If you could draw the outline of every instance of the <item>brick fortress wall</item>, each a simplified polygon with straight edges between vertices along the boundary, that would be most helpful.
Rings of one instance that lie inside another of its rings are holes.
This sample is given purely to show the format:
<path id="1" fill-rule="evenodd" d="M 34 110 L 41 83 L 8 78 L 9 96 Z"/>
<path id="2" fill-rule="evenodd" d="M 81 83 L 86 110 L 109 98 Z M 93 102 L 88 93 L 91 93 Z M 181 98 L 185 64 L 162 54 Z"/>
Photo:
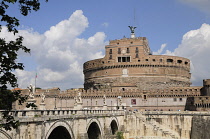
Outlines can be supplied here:
<path id="1" fill-rule="evenodd" d="M 170 87 L 189 87 L 191 83 L 190 82 L 190 60 L 185 58 L 175 56 L 157 55 L 151 55 L 151 54 L 147 39 L 144 37 L 139 37 L 135 38 L 122 38 L 124 39 L 110 41 L 110 44 L 106 46 L 106 54 L 104 58 L 89 61 L 84 63 L 84 72 L 85 78 L 84 89 L 117 89 L 121 90 L 126 89 L 133 89 L 137 88 L 141 90 L 160 89 L 166 89 Z"/>

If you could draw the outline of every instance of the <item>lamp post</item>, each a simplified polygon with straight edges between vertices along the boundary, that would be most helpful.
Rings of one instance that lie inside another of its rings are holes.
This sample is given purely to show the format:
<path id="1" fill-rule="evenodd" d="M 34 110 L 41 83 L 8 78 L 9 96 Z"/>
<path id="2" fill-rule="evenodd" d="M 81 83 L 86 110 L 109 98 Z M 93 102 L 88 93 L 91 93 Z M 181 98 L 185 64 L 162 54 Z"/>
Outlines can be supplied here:
<path id="1" fill-rule="evenodd" d="M 67 109 L 67 97 L 66 99 L 66 111 Z"/>
<path id="2" fill-rule="evenodd" d="M 53 109 L 57 109 L 56 104 L 56 99 L 57 97 L 55 95 L 55 108 Z"/>
<path id="3" fill-rule="evenodd" d="M 91 111 L 92 109 L 92 96 L 91 98 Z"/>

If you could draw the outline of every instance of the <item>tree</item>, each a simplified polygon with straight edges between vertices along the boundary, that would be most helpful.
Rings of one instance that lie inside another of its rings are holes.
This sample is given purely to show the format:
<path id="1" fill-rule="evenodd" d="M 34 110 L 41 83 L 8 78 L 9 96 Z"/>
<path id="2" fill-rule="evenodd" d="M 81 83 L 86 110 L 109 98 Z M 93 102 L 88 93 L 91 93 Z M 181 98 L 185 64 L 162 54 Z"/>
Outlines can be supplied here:
<path id="1" fill-rule="evenodd" d="M 30 53 L 30 49 L 29 49 L 25 46 L 23 46 L 22 41 L 23 43 L 23 38 L 24 37 L 20 36 L 14 40 L 7 42 L 6 42 L 4 38 L 0 38 L 0 110 L 4 110 L 3 115 L 2 114 L 3 119 L 0 123 L 0 128 L 3 128 L 2 127 L 6 130 L 10 130 L 13 128 L 17 128 L 19 124 L 10 113 L 12 109 L 12 103 L 18 101 L 20 105 L 21 104 L 26 101 L 27 97 L 21 96 L 20 90 L 16 90 L 12 91 L 7 88 L 13 88 L 18 87 L 17 80 L 17 78 L 13 72 L 18 69 L 22 70 L 25 68 L 24 67 L 23 63 L 18 63 L 16 62 L 19 50 L 22 50 L 27 53 Z M 2 23 L 5 23 L 8 30 L 8 31 L 13 33 L 14 35 L 18 33 L 17 27 L 19 26 L 19 20 L 15 17 L 13 17 L 7 14 L 6 11 L 12 3 L 13 4 L 17 4 L 19 5 L 19 9 L 18 9 L 23 16 L 27 16 L 31 11 L 38 11 L 40 8 L 40 1 L 38 0 L 2 0 L 0 3 L 0 17 L 1 21 L 0 28 L 0 33 L 1 31 Z M 45 0 L 46 2 L 49 0 Z"/>

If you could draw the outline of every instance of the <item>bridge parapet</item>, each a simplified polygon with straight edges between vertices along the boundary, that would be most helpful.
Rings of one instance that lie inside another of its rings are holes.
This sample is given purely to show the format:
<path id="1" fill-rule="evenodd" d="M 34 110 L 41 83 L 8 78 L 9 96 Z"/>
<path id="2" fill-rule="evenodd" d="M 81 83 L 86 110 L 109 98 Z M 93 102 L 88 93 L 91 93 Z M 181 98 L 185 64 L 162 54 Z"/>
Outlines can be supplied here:
<path id="1" fill-rule="evenodd" d="M 79 116 L 83 115 L 84 116 L 89 115 L 93 116 L 102 115 L 124 115 L 124 111 L 122 110 L 18 110 L 16 111 L 11 111 L 10 114 L 16 118 L 21 118 L 38 117 L 48 117 L 55 116 L 59 117 L 66 116 L 73 116 L 71 115 Z M 1 115 L 0 113 L 0 119 L 2 119 Z M 3 111 L 0 111 L 1 114 Z"/>

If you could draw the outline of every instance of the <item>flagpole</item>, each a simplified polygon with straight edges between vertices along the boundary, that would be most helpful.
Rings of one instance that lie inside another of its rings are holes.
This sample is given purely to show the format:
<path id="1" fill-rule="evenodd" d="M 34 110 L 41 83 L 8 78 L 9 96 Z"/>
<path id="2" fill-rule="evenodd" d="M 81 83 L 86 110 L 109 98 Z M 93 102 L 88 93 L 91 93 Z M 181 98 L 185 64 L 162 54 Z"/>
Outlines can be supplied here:
<path id="1" fill-rule="evenodd" d="M 35 93 L 36 91 L 36 82 L 37 74 L 36 72 L 35 79 Z"/>

